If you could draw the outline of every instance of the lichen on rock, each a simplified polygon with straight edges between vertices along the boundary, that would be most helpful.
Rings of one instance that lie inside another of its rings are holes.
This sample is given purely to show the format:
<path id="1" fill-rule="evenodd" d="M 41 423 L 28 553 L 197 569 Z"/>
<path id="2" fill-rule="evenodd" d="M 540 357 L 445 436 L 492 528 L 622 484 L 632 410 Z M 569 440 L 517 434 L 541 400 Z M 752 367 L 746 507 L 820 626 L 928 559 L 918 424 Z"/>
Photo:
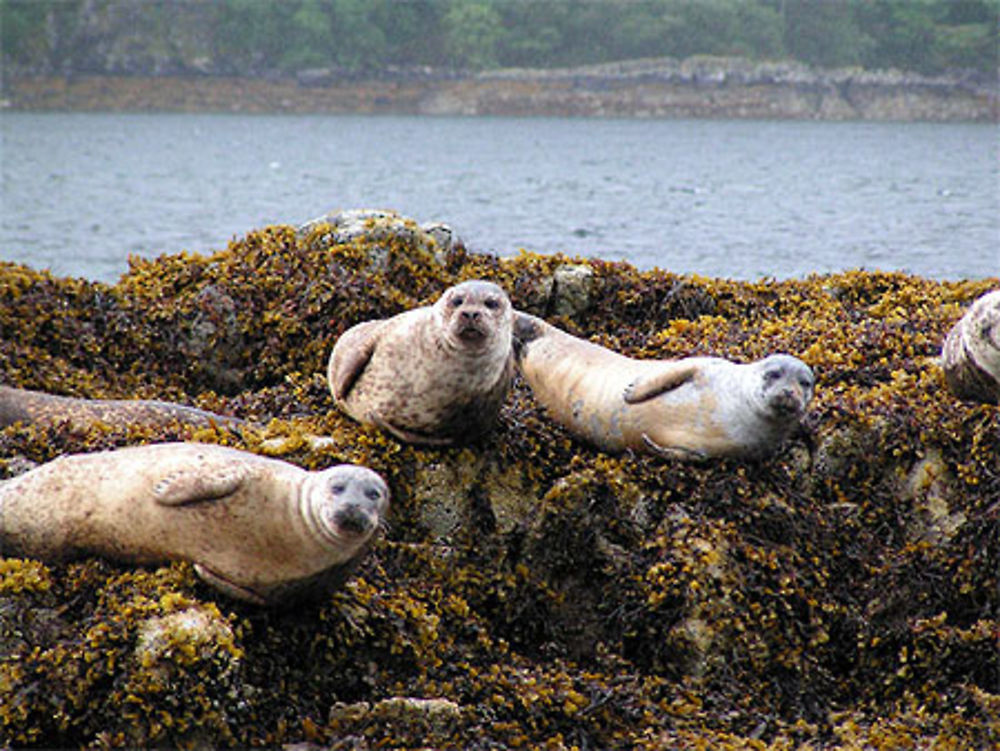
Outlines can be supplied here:
<path id="1" fill-rule="evenodd" d="M 224 598 L 198 581 L 189 564 L 131 569 L 96 559 L 59 565 L 3 557 L 0 567 L 0 746 L 308 746 L 312 748 L 520 747 L 656 748 L 682 746 L 749 748 L 934 746 L 987 747 L 1000 741 L 998 658 L 1000 542 L 1000 413 L 995 406 L 962 403 L 948 393 L 937 359 L 943 337 L 973 300 L 998 285 L 998 279 L 942 282 L 896 273 L 851 271 L 796 280 L 744 282 L 639 270 L 625 263 L 526 253 L 505 258 L 429 241 L 415 221 L 405 231 L 339 236 L 322 223 L 303 233 L 282 225 L 254 231 L 209 257 L 183 254 L 140 261 L 114 286 L 56 277 L 14 264 L 0 264 L 0 382 L 89 398 L 158 398 L 251 419 L 260 427 L 243 432 L 204 428 L 181 436 L 274 454 L 312 470 L 345 461 L 367 465 L 387 478 L 394 499 L 387 530 L 351 582 L 322 602 L 291 610 L 262 611 Z M 515 306 L 636 358 L 714 354 L 745 362 L 779 349 L 802 357 L 817 374 L 816 396 L 803 432 L 768 462 L 671 463 L 645 456 L 608 456 L 577 441 L 539 408 L 524 383 L 515 383 L 493 432 L 466 448 L 430 449 L 404 445 L 335 411 L 322 374 L 334 340 L 353 324 L 431 302 L 447 287 L 471 277 L 490 279 L 505 287 Z M 58 455 L 175 438 L 177 430 L 17 425 L 0 430 L 0 479 Z M 555 275 L 587 282 L 571 313 L 551 306 Z"/>

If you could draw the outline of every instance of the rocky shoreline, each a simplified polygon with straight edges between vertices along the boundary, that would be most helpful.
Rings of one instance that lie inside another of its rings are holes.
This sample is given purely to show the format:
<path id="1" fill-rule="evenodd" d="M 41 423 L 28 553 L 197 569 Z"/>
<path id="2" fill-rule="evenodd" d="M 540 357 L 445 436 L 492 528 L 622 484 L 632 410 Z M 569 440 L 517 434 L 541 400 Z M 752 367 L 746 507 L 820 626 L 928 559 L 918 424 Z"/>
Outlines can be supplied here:
<path id="1" fill-rule="evenodd" d="M 898 273 L 849 272 L 790 281 L 741 282 L 640 271 L 625 263 L 525 253 L 509 258 L 469 252 L 438 224 L 422 225 L 388 214 L 359 235 L 343 236 L 321 223 L 301 232 L 283 225 L 254 231 L 210 257 L 186 253 L 134 261 L 116 285 L 65 278 L 0 262 L 0 383 L 90 398 L 158 398 L 253 420 L 261 429 L 7 427 L 0 431 L 0 479 L 60 455 L 182 438 L 274 454 L 310 470 L 346 461 L 371 467 L 387 479 L 393 496 L 388 528 L 346 588 L 315 605 L 290 610 L 254 608 L 225 598 L 199 582 L 189 564 L 134 569 L 94 558 L 58 566 L 0 556 L 0 747 L 282 747 L 290 749 L 445 748 L 808 748 L 989 747 L 1000 741 L 1000 605 L 997 600 L 1000 565 L 1000 410 L 949 396 L 937 359 L 944 336 L 971 303 L 1000 280 L 938 282 Z M 333 408 L 322 371 L 334 341 L 353 324 L 426 304 L 448 286 L 468 278 L 488 278 L 504 287 L 516 307 L 637 358 L 714 354 L 745 361 L 773 351 L 793 352 L 814 368 L 818 388 L 803 434 L 766 462 L 666 462 L 652 457 L 604 454 L 575 440 L 542 412 L 523 383 L 516 382 L 493 434 L 464 448 L 417 448 L 357 424 Z M 329 437 L 320 448 L 306 435 Z"/>
<path id="2" fill-rule="evenodd" d="M 199 111 L 455 115 L 793 119 L 958 122 L 997 122 L 1000 118 L 1000 91 L 996 82 L 948 77 L 928 77 L 894 71 L 872 72 L 856 69 L 816 70 L 798 62 L 756 63 L 730 58 L 697 57 L 684 60 L 654 59 L 553 70 L 503 70 L 472 74 L 424 69 L 389 71 L 367 77 L 329 68 L 304 70 L 293 77 L 238 78 L 207 76 L 75 75 L 67 77 L 18 73 L 6 75 L 2 97 L 6 109 L 32 111 Z"/>

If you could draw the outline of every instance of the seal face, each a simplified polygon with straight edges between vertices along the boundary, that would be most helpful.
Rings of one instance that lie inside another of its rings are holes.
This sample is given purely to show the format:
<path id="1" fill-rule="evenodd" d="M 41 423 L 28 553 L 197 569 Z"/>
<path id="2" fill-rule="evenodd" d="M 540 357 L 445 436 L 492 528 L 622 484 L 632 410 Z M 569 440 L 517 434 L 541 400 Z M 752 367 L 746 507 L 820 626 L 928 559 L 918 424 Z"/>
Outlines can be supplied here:
<path id="1" fill-rule="evenodd" d="M 996 290 L 979 297 L 947 334 L 941 353 L 941 363 L 949 390 L 960 399 L 995 404 L 1000 403 L 1000 290 Z"/>
<path id="2" fill-rule="evenodd" d="M 494 283 L 474 279 L 448 288 L 433 305 L 408 311 L 391 318 L 361 323 L 346 331 L 335 344 L 328 364 L 328 381 L 335 403 L 357 421 L 380 426 L 405 442 L 443 446 L 473 440 L 491 429 L 513 377 L 512 327 L 513 310 L 505 292 Z"/>
<path id="3" fill-rule="evenodd" d="M 549 414 L 573 433 L 605 451 L 639 450 L 673 458 L 735 457 L 750 458 L 767 455 L 777 449 L 799 423 L 813 395 L 814 377 L 810 368 L 797 358 L 779 353 L 752 363 L 738 364 L 721 358 L 697 357 L 671 361 L 636 360 L 571 335 L 535 317 L 518 312 L 515 327 L 517 364 L 536 398 Z"/>
<path id="4" fill-rule="evenodd" d="M 388 510 L 389 494 L 384 480 L 370 469 L 344 464 L 313 473 L 288 463 L 221 446 L 192 443 L 168 443 L 62 457 L 0 484 L 0 553 L 58 561 L 94 554 L 125 562 L 144 564 L 179 560 L 192 562 L 200 578 L 230 596 L 259 604 L 272 604 L 296 598 L 318 596 L 343 583 L 362 557 Z"/>

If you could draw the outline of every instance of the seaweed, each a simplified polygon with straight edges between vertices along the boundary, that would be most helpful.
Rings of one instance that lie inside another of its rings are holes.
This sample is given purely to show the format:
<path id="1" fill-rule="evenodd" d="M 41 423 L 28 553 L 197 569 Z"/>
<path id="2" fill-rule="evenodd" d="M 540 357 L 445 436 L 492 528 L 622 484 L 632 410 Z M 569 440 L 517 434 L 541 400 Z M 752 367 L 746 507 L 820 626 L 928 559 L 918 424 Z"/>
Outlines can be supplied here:
<path id="1" fill-rule="evenodd" d="M 387 234 L 373 218 L 371 233 L 341 240 L 320 222 L 304 233 L 283 225 L 254 231 L 210 256 L 183 254 L 136 260 L 115 286 L 57 277 L 13 264 L 0 264 L 0 382 L 90 398 L 164 398 L 253 419 L 261 429 L 236 433 L 204 428 L 184 436 L 269 453 L 312 469 L 344 461 L 363 463 L 387 477 L 394 498 L 388 529 L 348 586 L 319 603 L 285 611 L 260 610 L 222 597 L 199 582 L 188 564 L 132 569 L 93 559 L 62 566 L 0 558 L 0 745 L 230 747 L 305 744 L 315 748 L 603 748 L 980 747 L 1000 743 L 1000 410 L 962 403 L 947 394 L 937 358 L 943 336 L 970 303 L 1000 280 L 935 281 L 898 273 L 853 271 L 786 281 L 743 282 L 638 270 L 626 263 L 526 253 L 507 258 L 437 244 L 423 229 Z M 782 350 L 803 358 L 817 373 L 816 397 L 802 434 L 767 462 L 674 463 L 643 456 L 601 454 L 550 421 L 517 381 L 492 433 L 470 446 L 437 450 L 407 446 L 334 410 L 322 373 L 337 335 L 358 322 L 429 303 L 446 287 L 471 277 L 495 280 L 517 306 L 633 357 L 723 356 L 744 361 Z M 176 438 L 152 429 L 96 427 L 87 432 L 16 425 L 0 430 L 0 477 L 63 454 Z M 318 448 L 307 436 L 328 436 Z"/>

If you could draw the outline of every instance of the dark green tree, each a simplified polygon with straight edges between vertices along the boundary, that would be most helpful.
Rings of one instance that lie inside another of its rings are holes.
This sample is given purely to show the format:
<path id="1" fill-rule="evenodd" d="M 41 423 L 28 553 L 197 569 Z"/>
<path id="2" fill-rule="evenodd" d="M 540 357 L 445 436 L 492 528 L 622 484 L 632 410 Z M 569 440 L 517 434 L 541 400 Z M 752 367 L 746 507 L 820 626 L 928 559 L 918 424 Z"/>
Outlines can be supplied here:
<path id="1" fill-rule="evenodd" d="M 876 44 L 858 21 L 856 10 L 858 4 L 857 0 L 843 0 L 839 3 L 826 0 L 781 0 L 780 6 L 784 22 L 784 47 L 791 57 L 819 66 L 832 67 L 861 65 Z"/>
<path id="2" fill-rule="evenodd" d="M 445 46 L 448 61 L 452 66 L 461 68 L 482 69 L 497 66 L 499 59 L 498 54 L 500 45 L 504 32 L 501 21 L 501 17 L 494 4 L 488 0 L 452 0 L 442 20 L 445 31 Z"/>
<path id="3" fill-rule="evenodd" d="M 46 17 L 49 10 L 45 4 L 27 0 L 0 0 L 0 48 L 5 56 L 21 62 L 37 64 L 47 59 L 50 51 L 46 31 Z"/>

